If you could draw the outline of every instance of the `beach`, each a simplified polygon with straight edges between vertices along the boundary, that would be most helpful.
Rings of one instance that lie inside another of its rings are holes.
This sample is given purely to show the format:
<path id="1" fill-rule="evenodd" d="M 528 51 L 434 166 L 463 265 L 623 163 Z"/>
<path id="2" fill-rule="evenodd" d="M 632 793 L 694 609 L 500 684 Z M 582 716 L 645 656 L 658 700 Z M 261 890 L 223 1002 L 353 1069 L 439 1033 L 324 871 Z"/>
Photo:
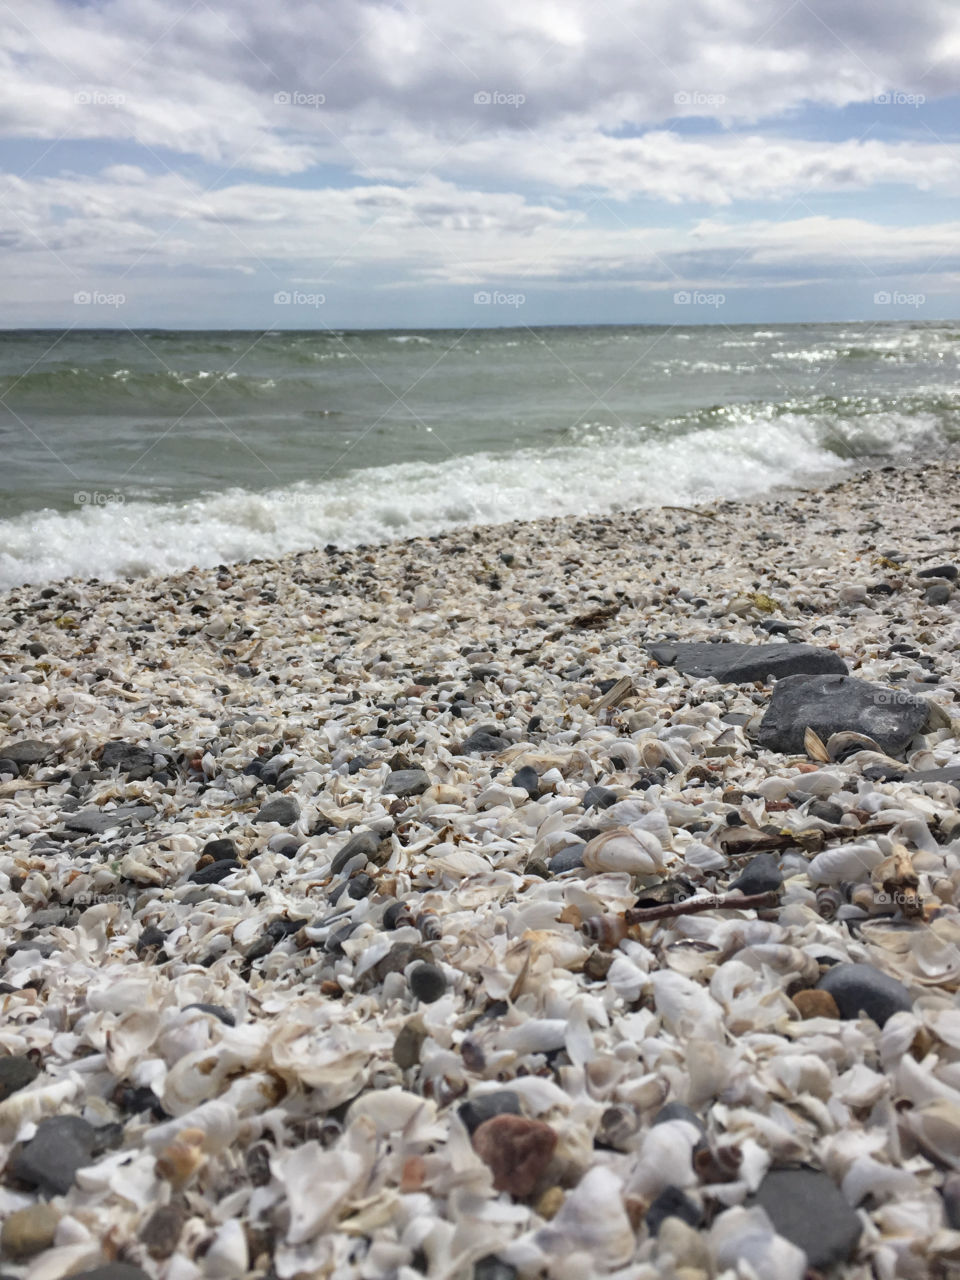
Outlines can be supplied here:
<path id="1" fill-rule="evenodd" d="M 48 1280 L 113 1264 L 103 1280 L 249 1276 L 482 1280 L 736 1276 L 747 1262 L 759 1280 L 947 1275 L 960 1256 L 960 912 L 960 515 L 957 458 L 849 470 L 825 486 L 445 530 L 399 541 L 311 549 L 158 575 L 15 585 L 0 595 L 0 905 L 5 953 L 0 980 L 0 1209 L 4 1274 Z"/>

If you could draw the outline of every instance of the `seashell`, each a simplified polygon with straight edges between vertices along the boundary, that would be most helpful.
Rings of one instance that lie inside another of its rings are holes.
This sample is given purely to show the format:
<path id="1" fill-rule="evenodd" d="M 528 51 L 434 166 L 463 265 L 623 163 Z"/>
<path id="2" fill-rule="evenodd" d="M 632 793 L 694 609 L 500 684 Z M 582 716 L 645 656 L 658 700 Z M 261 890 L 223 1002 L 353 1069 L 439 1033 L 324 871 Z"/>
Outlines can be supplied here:
<path id="1" fill-rule="evenodd" d="M 607 949 L 612 949 L 618 946 L 623 939 L 629 936 L 629 928 L 622 914 L 614 916 L 606 915 L 590 917 L 584 920 L 581 926 L 581 931 L 586 938 L 600 946 Z"/>
<path id="2" fill-rule="evenodd" d="M 868 880 L 873 869 L 884 859 L 884 855 L 875 844 L 859 843 L 839 846 L 819 852 L 809 864 L 808 873 L 811 883 L 836 885 L 845 881 L 859 883 Z"/>
<path id="3" fill-rule="evenodd" d="M 438 941 L 442 936 L 442 926 L 440 918 L 436 912 L 428 909 L 422 912 L 417 916 L 416 925 L 424 939 L 430 941 Z"/>
<path id="4" fill-rule="evenodd" d="M 811 759 L 824 763 L 830 763 L 832 759 L 827 748 L 815 730 L 808 726 L 804 730 L 804 748 Z"/>
<path id="5" fill-rule="evenodd" d="M 558 1255 L 578 1254 L 589 1259 L 595 1267 L 605 1273 L 624 1266 L 630 1261 L 635 1247 L 634 1230 L 624 1207 L 622 1185 L 613 1170 L 604 1166 L 598 1166 L 588 1171 L 567 1195 L 552 1222 L 536 1233 L 535 1243 L 547 1253 Z"/>
<path id="6" fill-rule="evenodd" d="M 701 976 L 709 978 L 722 956 L 721 948 L 709 942 L 692 939 L 669 943 L 664 949 L 663 956 L 668 968 L 689 977 Z"/>
<path id="7" fill-rule="evenodd" d="M 709 1246 L 717 1267 L 735 1275 L 743 1269 L 762 1280 L 802 1280 L 807 1270 L 807 1254 L 782 1236 L 775 1233 L 766 1212 L 758 1206 L 748 1209 L 736 1207 L 721 1213 L 711 1226 L 709 1234 Z"/>
<path id="8" fill-rule="evenodd" d="M 726 1143 L 717 1147 L 707 1146 L 695 1151 L 693 1157 L 693 1167 L 700 1181 L 705 1184 L 715 1184 L 733 1181 L 738 1178 L 743 1160 L 743 1154 L 739 1147 L 732 1143 Z"/>
<path id="9" fill-rule="evenodd" d="M 826 744 L 826 750 L 829 760 L 835 762 L 842 761 L 861 749 L 884 755 L 882 749 L 876 741 L 868 736 L 852 731 L 843 731 L 832 734 Z"/>
<path id="10" fill-rule="evenodd" d="M 156 1158 L 156 1175 L 171 1183 L 176 1189 L 181 1189 L 190 1183 L 206 1162 L 207 1158 L 203 1149 L 205 1135 L 201 1129 L 188 1128 L 180 1131 L 175 1140 L 161 1150 Z"/>
<path id="11" fill-rule="evenodd" d="M 230 1218 L 220 1226 L 202 1260 L 203 1274 L 214 1280 L 230 1280 L 245 1273 L 249 1267 L 249 1255 L 246 1235 L 242 1224 L 237 1218 Z"/>
<path id="12" fill-rule="evenodd" d="M 902 1113 L 900 1119 L 901 1124 L 911 1133 L 921 1148 L 928 1154 L 955 1170 L 960 1169 L 960 1106 L 947 1099 L 937 1099 Z"/>
<path id="13" fill-rule="evenodd" d="M 841 887 L 836 885 L 821 885 L 815 890 L 816 907 L 818 914 L 825 920 L 830 921 L 834 919 L 838 910 L 844 903 L 845 897 Z"/>
<path id="14" fill-rule="evenodd" d="M 593 872 L 624 871 L 632 875 L 648 875 L 664 870 L 662 851 L 659 842 L 650 832 L 642 832 L 638 835 L 628 828 L 620 827 L 605 832 L 589 841 L 583 852 L 583 865 Z"/>

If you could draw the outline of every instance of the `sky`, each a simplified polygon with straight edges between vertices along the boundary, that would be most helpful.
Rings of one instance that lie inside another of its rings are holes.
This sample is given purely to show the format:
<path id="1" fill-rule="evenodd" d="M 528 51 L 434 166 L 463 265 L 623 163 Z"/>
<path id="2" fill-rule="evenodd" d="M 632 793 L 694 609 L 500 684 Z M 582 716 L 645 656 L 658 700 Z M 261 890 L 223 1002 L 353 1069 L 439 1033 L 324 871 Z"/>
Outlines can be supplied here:
<path id="1" fill-rule="evenodd" d="M 641 0 L 444 0 L 388 1 L 138 0 L 0 0 L 0 327 L 410 328 L 508 324 L 691 323 L 960 317 L 960 6 L 957 0 Z"/>

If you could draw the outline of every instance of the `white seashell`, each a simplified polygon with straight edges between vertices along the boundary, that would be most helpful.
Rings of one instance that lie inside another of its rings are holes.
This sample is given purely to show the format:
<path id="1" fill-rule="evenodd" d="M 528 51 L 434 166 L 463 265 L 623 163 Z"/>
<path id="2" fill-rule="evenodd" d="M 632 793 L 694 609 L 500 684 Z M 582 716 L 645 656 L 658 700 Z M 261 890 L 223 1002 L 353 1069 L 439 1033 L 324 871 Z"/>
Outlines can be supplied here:
<path id="1" fill-rule="evenodd" d="M 213 1280 L 230 1280 L 245 1273 L 249 1265 L 247 1242 L 243 1226 L 237 1218 L 230 1218 L 220 1226 L 203 1258 L 203 1273 Z"/>
<path id="2" fill-rule="evenodd" d="M 703 987 L 678 973 L 666 970 L 661 970 L 650 975 L 657 1011 L 669 1031 L 674 1035 L 724 1039 L 722 1010 Z"/>
<path id="3" fill-rule="evenodd" d="M 919 1145 L 925 1152 L 954 1169 L 960 1169 L 960 1106 L 944 1098 L 927 1103 L 901 1114 L 901 1122 L 913 1135 Z"/>
<path id="4" fill-rule="evenodd" d="M 683 1188 L 694 1186 L 698 1180 L 692 1164 L 692 1153 L 702 1136 L 700 1130 L 693 1124 L 683 1120 L 670 1120 L 654 1126 L 645 1134 L 627 1185 L 628 1193 L 641 1196 L 648 1203 L 667 1186 Z"/>
<path id="5" fill-rule="evenodd" d="M 536 1244 L 546 1252 L 563 1255 L 575 1250 L 584 1250 L 593 1264 L 606 1270 L 626 1265 L 632 1256 L 635 1245 L 634 1231 L 624 1208 L 620 1181 L 611 1169 L 601 1166 L 588 1171 L 566 1197 L 562 1206 L 548 1227 L 541 1229 L 536 1236 Z"/>
<path id="6" fill-rule="evenodd" d="M 663 852 L 657 839 L 648 832 L 635 833 L 627 828 L 615 828 L 591 839 L 583 851 L 583 865 L 593 872 L 624 871 L 632 875 L 649 875 L 664 869 Z"/>
<path id="7" fill-rule="evenodd" d="M 684 865 L 701 872 L 718 870 L 728 865 L 729 859 L 722 853 L 697 840 L 693 840 L 682 849 L 682 856 Z"/>
<path id="8" fill-rule="evenodd" d="M 64 1104 L 76 1098 L 84 1089 L 81 1079 L 72 1072 L 70 1077 L 42 1083 L 37 1087 L 18 1090 L 0 1104 L 0 1138 L 11 1141 L 22 1124 L 36 1121 L 59 1112 Z"/>
<path id="9" fill-rule="evenodd" d="M 855 883 L 869 880 L 871 872 L 887 856 L 874 844 L 859 843 L 839 846 L 825 850 L 815 856 L 809 864 L 808 873 L 812 884 L 839 884 L 845 882 Z"/>
<path id="10" fill-rule="evenodd" d="M 709 1232 L 710 1248 L 719 1268 L 730 1268 L 731 1274 L 743 1274 L 741 1266 L 749 1268 L 748 1273 L 757 1280 L 803 1280 L 807 1267 L 806 1253 L 776 1233 L 768 1217 L 762 1208 L 756 1206 L 749 1209 L 738 1207 L 728 1209 L 715 1220 Z"/>
<path id="11" fill-rule="evenodd" d="M 442 1141 L 446 1131 L 435 1125 L 437 1108 L 435 1102 L 405 1091 L 397 1087 L 365 1093 L 351 1105 L 347 1114 L 347 1126 L 351 1124 L 359 1117 L 364 1117 L 374 1125 L 378 1140 L 401 1130 L 406 1130 L 404 1137 L 412 1141 Z"/>

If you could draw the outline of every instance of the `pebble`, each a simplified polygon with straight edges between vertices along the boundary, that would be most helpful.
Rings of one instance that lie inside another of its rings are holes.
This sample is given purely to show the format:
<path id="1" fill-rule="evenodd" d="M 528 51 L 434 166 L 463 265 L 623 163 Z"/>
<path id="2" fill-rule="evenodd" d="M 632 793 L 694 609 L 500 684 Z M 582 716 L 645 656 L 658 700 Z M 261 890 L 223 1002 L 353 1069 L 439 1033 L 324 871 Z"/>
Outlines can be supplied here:
<path id="1" fill-rule="evenodd" d="M 213 884 L 218 883 L 241 868 L 235 858 L 231 857 L 206 864 L 196 869 L 189 877 L 190 881 L 197 884 Z"/>
<path id="2" fill-rule="evenodd" d="M 601 810 L 609 808 L 619 800 L 617 793 L 608 788 L 600 786 L 593 786 L 588 789 L 583 798 L 583 807 L 585 811 L 594 808 Z"/>
<path id="3" fill-rule="evenodd" d="M 352 836 L 333 858 L 330 868 L 330 875 L 339 875 L 350 861 L 359 854 L 369 858 L 376 854 L 380 845 L 380 838 L 372 831 L 361 831 Z"/>
<path id="4" fill-rule="evenodd" d="M 55 748 L 49 744 L 33 739 L 28 739 L 9 743 L 0 748 L 0 757 L 11 761 L 21 767 L 39 763 L 47 759 L 55 754 Z"/>
<path id="5" fill-rule="evenodd" d="M 828 993 L 833 997 L 842 1019 L 856 1019 L 862 1011 L 882 1027 L 894 1013 L 913 1010 L 913 1002 L 906 987 L 896 979 L 868 965 L 859 963 L 842 963 L 831 966 L 820 980 L 817 989 Z"/>
<path id="6" fill-rule="evenodd" d="M 424 770 L 416 768 L 393 770 L 388 776 L 383 785 L 383 792 L 402 798 L 411 797 L 419 795 L 426 791 L 431 784 L 430 779 Z"/>
<path id="7" fill-rule="evenodd" d="M 441 969 L 437 966 L 426 962 L 421 962 L 414 967 L 409 976 L 409 986 L 412 994 L 424 1004 L 434 1003 L 444 995 L 447 989 L 447 980 Z"/>
<path id="8" fill-rule="evenodd" d="M 274 822 L 284 826 L 290 826 L 299 820 L 301 810 L 297 800 L 290 796 L 278 796 L 264 804 L 252 820 L 256 823 Z"/>
<path id="9" fill-rule="evenodd" d="M 16 1150 L 8 1165 L 9 1171 L 17 1181 L 48 1194 L 65 1194 L 71 1187 L 77 1170 L 90 1163 L 97 1140 L 96 1129 L 86 1121 L 77 1115 L 64 1115 L 43 1119 L 39 1122 L 34 1136 Z"/>
<path id="10" fill-rule="evenodd" d="M 133 1264 L 113 1262 L 81 1272 L 72 1273 L 70 1280 L 151 1280 L 149 1274 Z"/>
<path id="11" fill-rule="evenodd" d="M 418 1017 L 407 1021 L 398 1033 L 394 1043 L 392 1055 L 395 1063 L 403 1070 L 407 1070 L 419 1064 L 421 1050 L 428 1033 Z"/>
<path id="12" fill-rule="evenodd" d="M 957 565 L 950 563 L 920 570 L 916 573 L 919 578 L 942 578 L 952 581 L 956 581 L 960 572 Z"/>
<path id="13" fill-rule="evenodd" d="M 52 1246 L 61 1213 L 54 1205 L 46 1203 L 39 1203 L 11 1213 L 5 1218 L 0 1236 L 0 1246 L 7 1255 L 15 1259 L 27 1258 Z"/>
<path id="14" fill-rule="evenodd" d="M 896 753 L 905 748 L 926 723 L 929 708 L 920 699 L 849 676 L 827 675 L 823 676 L 790 676 L 778 681 L 759 728 L 758 739 L 761 746 L 772 751 L 787 753 L 803 753 L 805 728 L 812 728 L 825 743 L 834 732 L 851 731 L 870 737 L 887 753 Z"/>
<path id="15" fill-rule="evenodd" d="M 847 1202 L 833 1181 L 825 1173 L 809 1168 L 774 1169 L 764 1177 L 753 1200 L 766 1211 L 778 1234 L 783 1236 L 806 1253 L 808 1266 L 817 1269 L 827 1268 L 843 1262 L 851 1257 L 860 1238 L 863 1226 L 857 1213 Z"/>
<path id="16" fill-rule="evenodd" d="M 839 824 L 844 816 L 844 811 L 838 804 L 819 799 L 815 799 L 808 804 L 806 812 L 809 816 L 834 825 Z"/>
<path id="17" fill-rule="evenodd" d="M 0 1102 L 4 1101 L 14 1093 L 32 1082 L 39 1074 L 40 1068 L 35 1062 L 26 1056 L 16 1055 L 0 1056 Z"/>
<path id="18" fill-rule="evenodd" d="M 783 877 L 777 856 L 770 853 L 761 853 L 750 859 L 739 876 L 729 884 L 728 890 L 736 890 L 745 894 L 756 894 L 775 891 L 782 887 Z"/>
<path id="19" fill-rule="evenodd" d="M 144 822 L 154 817 L 155 811 L 153 807 L 142 805 L 126 805 L 111 809 L 88 809 L 64 815 L 64 826 L 70 831 L 99 835 L 119 826 L 128 825 L 134 822 Z"/>
<path id="20" fill-rule="evenodd" d="M 806 1019 L 810 1018 L 821 1017 L 836 1019 L 840 1017 L 840 1012 L 834 997 L 827 990 L 812 988 L 799 990 L 792 996 L 792 1000 L 802 1018 Z"/>
<path id="21" fill-rule="evenodd" d="M 517 1280 L 518 1272 L 516 1268 L 510 1264 L 503 1261 L 495 1255 L 489 1254 L 477 1261 L 473 1266 L 472 1280 Z"/>
<path id="22" fill-rule="evenodd" d="M 481 1124 L 492 1118 L 501 1115 L 521 1115 L 520 1096 L 513 1090 L 502 1089 L 479 1094 L 463 1103 L 458 1108 L 459 1117 L 472 1135 Z"/>
<path id="23" fill-rule="evenodd" d="M 203 1002 L 196 1002 L 184 1005 L 184 1011 L 191 1010 L 197 1010 L 209 1014 L 225 1025 L 231 1027 L 236 1026 L 236 1020 L 233 1014 L 220 1006 L 214 1004 Z"/>
<path id="24" fill-rule="evenodd" d="M 495 727 L 487 726 L 476 730 L 465 739 L 462 745 L 462 753 L 467 754 L 487 754 L 503 752 L 510 745 L 507 739 L 497 732 Z"/>
<path id="25" fill-rule="evenodd" d="M 151 1257 L 158 1262 L 170 1257 L 175 1251 L 187 1217 L 187 1213 L 184 1207 L 177 1203 L 169 1203 L 154 1210 L 140 1231 L 139 1239 Z"/>
<path id="26" fill-rule="evenodd" d="M 539 797 L 539 777 L 536 770 L 533 766 L 525 766 L 513 774 L 510 785 L 525 790 L 532 801 Z"/>
<path id="27" fill-rule="evenodd" d="M 924 593 L 924 602 L 929 605 L 935 606 L 939 606 L 947 604 L 951 598 L 952 592 L 951 587 L 945 584 L 935 583 L 926 589 Z"/>
<path id="28" fill-rule="evenodd" d="M 485 1121 L 473 1132 L 473 1145 L 476 1152 L 493 1173 L 493 1186 L 496 1191 L 504 1191 L 517 1198 L 525 1198 L 531 1195 L 546 1170 L 557 1144 L 557 1134 L 548 1123 L 510 1114 L 502 1114 Z"/>
<path id="29" fill-rule="evenodd" d="M 668 1218 L 677 1218 L 692 1227 L 697 1227 L 703 1219 L 703 1212 L 699 1205 L 676 1186 L 669 1185 L 659 1192 L 649 1205 L 644 1216 L 644 1221 L 650 1236 L 657 1236 L 662 1224 Z"/>

